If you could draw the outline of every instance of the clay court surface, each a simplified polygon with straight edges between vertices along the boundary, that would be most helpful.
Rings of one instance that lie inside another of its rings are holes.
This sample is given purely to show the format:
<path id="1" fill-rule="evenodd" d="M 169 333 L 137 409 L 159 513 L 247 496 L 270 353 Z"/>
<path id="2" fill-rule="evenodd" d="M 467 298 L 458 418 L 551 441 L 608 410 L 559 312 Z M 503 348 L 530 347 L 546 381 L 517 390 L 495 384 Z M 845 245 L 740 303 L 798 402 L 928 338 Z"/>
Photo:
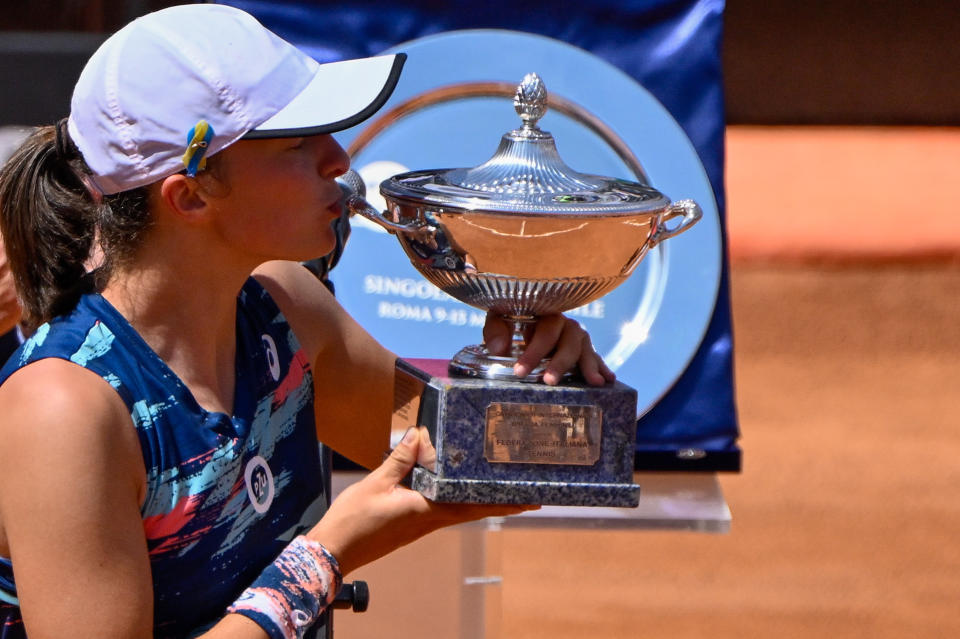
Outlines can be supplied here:
<path id="1" fill-rule="evenodd" d="M 957 213 L 960 134 L 955 130 L 818 130 L 806 131 L 740 129 L 729 136 L 728 177 L 737 396 L 744 453 L 743 472 L 719 477 L 734 519 L 729 533 L 504 530 L 502 541 L 503 585 L 501 635 L 504 639 L 661 638 L 960 638 L 960 217 Z M 411 625 L 433 635 L 443 607 L 410 600 L 420 585 L 435 581 L 458 557 L 401 562 L 383 582 L 409 583 L 409 590 L 372 581 L 373 605 L 368 615 L 340 615 L 337 637 L 403 635 Z M 376 621 L 378 598 L 392 609 L 385 626 Z M 755 223 L 773 218 L 762 233 Z"/>
<path id="2" fill-rule="evenodd" d="M 720 477 L 734 519 L 728 535 L 666 532 L 579 532 L 507 531 L 504 543 L 504 637 L 712 638 L 960 638 L 960 327 L 960 269 L 929 266 L 869 267 L 736 267 L 733 272 L 734 319 L 737 344 L 737 390 L 745 455 L 743 474 Z"/>

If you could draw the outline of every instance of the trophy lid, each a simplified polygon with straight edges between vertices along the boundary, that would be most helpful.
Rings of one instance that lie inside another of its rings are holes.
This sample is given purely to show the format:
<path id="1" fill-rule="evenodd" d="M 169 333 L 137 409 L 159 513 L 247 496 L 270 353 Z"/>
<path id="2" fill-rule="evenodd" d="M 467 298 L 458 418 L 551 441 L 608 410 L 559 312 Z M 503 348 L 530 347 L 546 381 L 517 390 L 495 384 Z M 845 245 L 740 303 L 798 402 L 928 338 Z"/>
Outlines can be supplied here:
<path id="1" fill-rule="evenodd" d="M 503 134 L 498 150 L 488 161 L 474 168 L 465 168 L 415 171 L 394 176 L 381 184 L 381 192 L 385 198 L 425 204 L 449 210 L 474 211 L 480 210 L 529 215 L 619 215 L 658 211 L 670 204 L 670 200 L 651 186 L 625 180 L 581 173 L 568 166 L 560 157 L 553 136 L 539 128 L 538 122 L 547 111 L 547 92 L 541 79 L 535 72 L 525 75 L 514 96 L 514 106 L 523 123 L 522 127 Z"/>

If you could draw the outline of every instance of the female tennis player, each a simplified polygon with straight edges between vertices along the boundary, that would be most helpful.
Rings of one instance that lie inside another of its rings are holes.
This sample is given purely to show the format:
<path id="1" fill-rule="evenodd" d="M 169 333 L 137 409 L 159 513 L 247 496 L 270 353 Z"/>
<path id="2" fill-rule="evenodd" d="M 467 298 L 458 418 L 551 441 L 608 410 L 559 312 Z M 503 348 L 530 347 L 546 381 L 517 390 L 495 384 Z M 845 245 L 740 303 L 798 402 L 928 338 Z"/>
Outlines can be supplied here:
<path id="1" fill-rule="evenodd" d="M 388 100 L 403 63 L 402 54 L 319 65 L 238 9 L 198 3 L 147 14 L 113 35 L 91 58 L 76 84 L 68 119 L 33 133 L 0 174 L 0 223 L 30 337 L 0 374 L 0 638 L 196 636 L 246 638 L 311 636 L 317 618 L 335 596 L 343 575 L 439 527 L 488 516 L 519 513 L 524 507 L 436 504 L 400 484 L 420 455 L 429 454 L 425 433 L 411 428 L 387 459 L 395 358 L 350 318 L 316 277 L 298 263 L 332 250 L 341 193 L 334 179 L 348 170 L 349 158 L 330 134 L 364 120 Z M 589 384 L 613 379 L 577 323 L 555 315 L 540 320 L 518 372 L 552 352 L 548 383 L 576 364 Z M 325 508 L 317 439 L 374 470 Z M 489 318 L 484 335 L 492 349 L 507 349 L 510 327 Z"/>

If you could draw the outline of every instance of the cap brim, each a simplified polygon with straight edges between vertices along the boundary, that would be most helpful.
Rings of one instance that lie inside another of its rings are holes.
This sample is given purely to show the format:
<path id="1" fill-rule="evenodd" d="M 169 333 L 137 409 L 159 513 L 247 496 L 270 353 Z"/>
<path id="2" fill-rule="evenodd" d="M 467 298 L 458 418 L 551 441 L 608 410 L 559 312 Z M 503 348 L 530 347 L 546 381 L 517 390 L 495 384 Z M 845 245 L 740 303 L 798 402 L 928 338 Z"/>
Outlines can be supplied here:
<path id="1" fill-rule="evenodd" d="M 244 135 L 244 139 L 290 137 L 298 137 L 333 133 L 346 129 L 362 122 L 379 110 L 388 100 L 395 88 L 406 58 L 406 53 L 388 55 L 329 63 L 320 65 L 313 79 L 301 92 L 282 109 L 266 121 Z"/>

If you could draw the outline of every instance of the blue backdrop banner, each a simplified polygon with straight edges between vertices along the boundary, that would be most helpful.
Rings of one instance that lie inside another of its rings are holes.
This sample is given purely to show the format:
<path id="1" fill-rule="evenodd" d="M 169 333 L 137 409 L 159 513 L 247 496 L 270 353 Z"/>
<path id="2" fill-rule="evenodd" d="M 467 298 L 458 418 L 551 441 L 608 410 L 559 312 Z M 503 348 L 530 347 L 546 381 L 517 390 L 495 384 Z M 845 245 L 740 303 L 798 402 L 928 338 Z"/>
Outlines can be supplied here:
<path id="1" fill-rule="evenodd" d="M 673 199 L 694 198 L 704 208 L 704 219 L 694 228 L 651 252 L 628 282 L 596 304 L 574 311 L 621 379 L 639 390 L 637 468 L 655 470 L 739 470 L 740 458 L 733 378 L 733 356 L 724 226 L 723 156 L 724 115 L 720 52 L 724 3 L 719 0 L 604 0 L 577 4 L 558 1 L 501 2 L 355 1 L 348 4 L 306 1 L 226 1 L 257 16 L 265 25 L 322 61 L 374 55 L 387 50 L 405 50 L 410 56 L 400 84 L 383 113 L 434 89 L 487 81 L 519 81 L 527 71 L 538 71 L 550 92 L 576 104 L 608 126 L 614 138 L 632 150 L 652 184 Z M 359 225 L 334 275 L 340 300 L 385 345 L 404 356 L 442 357 L 479 340 L 478 313 L 422 285 L 394 238 Z M 455 103 L 437 104 L 392 123 L 371 122 L 382 127 L 375 137 L 357 138 L 369 122 L 337 136 L 352 152 L 354 166 L 372 184 L 398 170 L 477 165 L 491 156 L 502 134 L 518 124 L 510 102 L 468 99 Z M 550 113 L 542 124 L 556 136 L 562 157 L 577 170 L 634 179 L 640 176 L 577 119 Z"/>

